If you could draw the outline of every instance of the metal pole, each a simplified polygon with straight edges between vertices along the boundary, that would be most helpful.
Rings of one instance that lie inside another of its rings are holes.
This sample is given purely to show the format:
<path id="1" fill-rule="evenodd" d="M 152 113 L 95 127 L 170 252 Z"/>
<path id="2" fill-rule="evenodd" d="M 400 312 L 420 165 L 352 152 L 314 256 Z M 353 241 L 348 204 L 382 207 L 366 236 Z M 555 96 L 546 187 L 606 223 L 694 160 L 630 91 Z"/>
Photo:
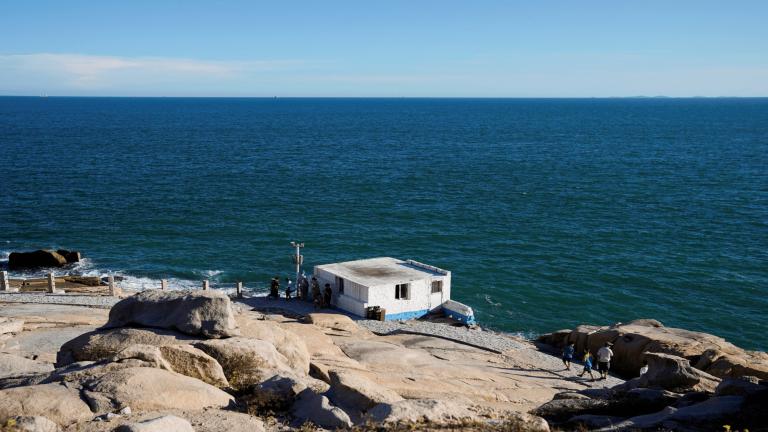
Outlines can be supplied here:
<path id="1" fill-rule="evenodd" d="M 306 246 L 302 243 L 292 241 L 290 244 L 295 247 L 295 255 L 293 259 L 296 265 L 295 285 L 298 289 L 299 277 L 300 279 L 301 266 L 303 263 L 303 258 L 300 251 L 303 246 Z"/>
<path id="2" fill-rule="evenodd" d="M 8 276 L 8 272 L 6 271 L 0 271 L 0 291 L 10 292 L 11 288 Z"/>
<path id="3" fill-rule="evenodd" d="M 160 289 L 163 290 L 167 290 L 168 288 L 168 280 L 166 279 L 161 279 L 161 285 Z"/>
<path id="4" fill-rule="evenodd" d="M 205 290 L 209 290 L 209 280 L 204 280 L 202 285 L 202 289 Z"/>
<path id="5" fill-rule="evenodd" d="M 243 282 L 240 282 L 240 281 L 236 283 L 236 294 L 237 298 L 243 298 Z"/>

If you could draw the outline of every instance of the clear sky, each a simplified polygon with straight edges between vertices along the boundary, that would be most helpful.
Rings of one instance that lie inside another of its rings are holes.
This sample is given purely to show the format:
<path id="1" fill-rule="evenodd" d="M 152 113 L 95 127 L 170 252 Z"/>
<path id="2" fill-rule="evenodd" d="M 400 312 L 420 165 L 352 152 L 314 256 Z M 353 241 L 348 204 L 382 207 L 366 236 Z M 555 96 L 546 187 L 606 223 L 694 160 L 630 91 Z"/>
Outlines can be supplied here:
<path id="1" fill-rule="evenodd" d="M 10 0 L 0 2 L 0 95 L 229 96 L 296 96 L 571 97 L 652 95 L 685 96 L 768 96 L 768 1 L 647 0 L 491 1 L 364 0 L 346 1 L 155 1 L 123 0 L 66 1 Z"/>

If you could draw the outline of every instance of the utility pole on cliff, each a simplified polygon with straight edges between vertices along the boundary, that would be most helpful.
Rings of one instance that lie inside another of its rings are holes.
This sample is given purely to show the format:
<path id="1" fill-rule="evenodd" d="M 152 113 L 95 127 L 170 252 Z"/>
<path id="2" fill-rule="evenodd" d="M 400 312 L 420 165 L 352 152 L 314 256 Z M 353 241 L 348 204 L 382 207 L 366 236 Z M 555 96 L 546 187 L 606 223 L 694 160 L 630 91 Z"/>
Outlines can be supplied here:
<path id="1" fill-rule="evenodd" d="M 291 241 L 290 243 L 295 249 L 295 254 L 292 258 L 293 263 L 296 265 L 296 277 L 294 281 L 296 287 L 298 288 L 298 281 L 299 281 L 301 265 L 303 264 L 303 257 L 301 254 L 301 248 L 305 246 L 304 243 L 302 243 Z"/>

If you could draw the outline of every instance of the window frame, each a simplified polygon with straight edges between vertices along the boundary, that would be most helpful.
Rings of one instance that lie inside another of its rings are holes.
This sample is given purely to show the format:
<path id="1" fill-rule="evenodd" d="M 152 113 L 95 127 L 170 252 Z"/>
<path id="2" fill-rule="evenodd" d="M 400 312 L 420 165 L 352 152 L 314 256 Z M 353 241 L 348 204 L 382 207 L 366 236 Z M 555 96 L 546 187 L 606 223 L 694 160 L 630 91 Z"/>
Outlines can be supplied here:
<path id="1" fill-rule="evenodd" d="M 432 280 L 430 286 L 431 294 L 442 294 L 443 292 L 443 280 L 438 279 L 436 280 Z M 436 284 L 437 286 L 437 291 L 436 288 Z"/>
<path id="2" fill-rule="evenodd" d="M 400 284 L 395 284 L 395 300 L 410 300 L 410 283 L 404 283 Z"/>

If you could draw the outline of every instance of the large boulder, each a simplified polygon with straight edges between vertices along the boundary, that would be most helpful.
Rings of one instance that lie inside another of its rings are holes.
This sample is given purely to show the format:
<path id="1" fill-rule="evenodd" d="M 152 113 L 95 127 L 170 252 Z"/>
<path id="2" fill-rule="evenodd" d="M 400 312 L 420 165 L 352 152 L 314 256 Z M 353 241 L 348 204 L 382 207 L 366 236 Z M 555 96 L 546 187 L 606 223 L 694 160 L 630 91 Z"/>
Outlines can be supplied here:
<path id="1" fill-rule="evenodd" d="M 47 363 L 44 363 L 11 354 L 0 353 L 0 378 L 5 378 L 15 376 L 34 374 L 39 374 L 49 372 L 53 370 L 53 366 Z"/>
<path id="2" fill-rule="evenodd" d="M 648 362 L 649 367 L 648 372 L 641 376 L 637 383 L 639 387 L 659 388 L 679 393 L 694 391 L 714 392 L 720 381 L 718 378 L 692 367 L 688 360 L 674 355 L 659 353 L 646 353 L 645 358 Z"/>
<path id="3" fill-rule="evenodd" d="M 81 261 L 81 254 L 79 251 L 59 249 L 55 252 L 64 257 L 67 263 L 75 263 Z"/>
<path id="4" fill-rule="evenodd" d="M 44 416 L 57 423 L 64 426 L 91 419 L 93 415 L 89 407 L 79 396 L 77 391 L 60 384 L 43 384 L 37 385 L 0 390 L 0 419 L 16 416 Z"/>
<path id="5" fill-rule="evenodd" d="M 644 359 L 643 355 L 648 352 L 666 353 L 685 358 L 695 367 L 717 377 L 735 377 L 747 375 L 768 379 L 768 354 L 744 350 L 714 335 L 665 326 L 657 320 L 642 319 L 624 323 L 619 323 L 612 326 L 600 326 L 582 325 L 570 331 L 562 330 L 539 337 L 539 342 L 561 349 L 566 343 L 575 342 L 577 353 L 588 349 L 594 353 L 606 342 L 612 342 L 615 355 L 611 369 L 628 376 L 637 376 Z"/>
<path id="6" fill-rule="evenodd" d="M 331 370 L 329 374 L 331 382 L 331 386 L 329 396 L 334 403 L 340 406 L 364 412 L 379 404 L 393 404 L 404 399 L 395 392 L 370 380 L 359 373 L 349 371 Z"/>
<path id="7" fill-rule="evenodd" d="M 304 389 L 298 396 L 292 408 L 292 415 L 301 421 L 308 421 L 327 429 L 348 428 L 352 426 L 352 421 L 345 411 L 332 405 L 327 397 L 316 393 L 310 389 Z"/>
<path id="8" fill-rule="evenodd" d="M 739 396 L 750 396 L 762 392 L 768 392 L 768 383 L 764 384 L 761 384 L 759 378 L 746 376 L 745 377 L 735 378 L 726 378 L 718 385 L 715 391 L 715 396 L 730 396 L 734 395 Z"/>
<path id="9" fill-rule="evenodd" d="M 129 424 L 123 425 L 115 429 L 115 432 L 195 432 L 190 422 L 185 419 L 172 415 L 166 415 L 160 417 Z"/>
<path id="10" fill-rule="evenodd" d="M 189 335 L 211 338 L 231 337 L 238 335 L 237 326 L 229 297 L 225 293 L 211 290 L 187 291 L 177 291 L 147 290 L 122 300 L 113 306 L 110 312 L 108 321 L 104 328 L 112 328 L 128 326 L 140 326 L 176 330 Z"/>
<path id="11" fill-rule="evenodd" d="M 239 326 L 241 336 L 244 337 L 263 340 L 272 343 L 281 354 L 287 359 L 289 366 L 295 370 L 305 373 L 309 373 L 310 356 L 306 345 L 299 335 L 292 332 L 281 327 L 279 323 L 272 321 L 260 319 L 246 313 L 237 316 L 236 320 Z"/>
<path id="12" fill-rule="evenodd" d="M 281 372 L 292 372 L 287 360 L 270 342 L 261 340 L 238 337 L 233 338 L 208 340 L 197 343 L 195 347 L 205 352 L 216 360 L 221 365 L 230 384 L 233 388 L 240 389 L 259 383 L 272 376 Z"/>
<path id="13" fill-rule="evenodd" d="M 530 412 L 532 414 L 554 422 L 564 422 L 576 416 L 588 414 L 601 415 L 610 415 L 610 401 L 598 399 L 555 399 L 538 407 Z"/>
<path id="14" fill-rule="evenodd" d="M 18 270 L 40 268 L 46 268 L 63 267 L 68 263 L 66 258 L 55 251 L 51 250 L 38 250 L 31 252 L 13 252 L 9 255 L 8 266 L 10 270 Z"/>
<path id="15" fill-rule="evenodd" d="M 473 420 L 477 418 L 475 414 L 464 407 L 451 401 L 428 399 L 408 399 L 392 403 L 382 403 L 375 406 L 369 410 L 366 417 L 370 421 L 377 423 L 421 423 L 426 422 L 434 424 L 443 424 L 455 422 L 462 420 Z"/>
<path id="16" fill-rule="evenodd" d="M 133 367 L 111 371 L 93 378 L 83 380 L 83 394 L 94 412 L 101 413 L 112 412 L 129 406 L 133 411 L 145 411 L 171 409 L 190 410 L 201 410 L 207 408 L 219 408 L 228 407 L 234 403 L 233 397 L 222 390 L 196 379 L 161 369 L 145 367 Z"/>
<path id="17" fill-rule="evenodd" d="M 62 366 L 80 361 L 93 361 L 107 359 L 133 345 L 144 345 L 161 346 L 193 343 L 199 340 L 180 333 L 165 330 L 151 329 L 120 328 L 120 329 L 99 330 L 83 334 L 63 344 L 57 354 L 57 366 Z"/>
<path id="18" fill-rule="evenodd" d="M 132 345 L 121 351 L 109 360 L 113 362 L 120 362 L 129 359 L 137 359 L 148 363 L 153 367 L 169 370 L 180 374 L 199 379 L 209 384 L 222 388 L 230 387 L 221 366 L 216 360 L 202 351 L 189 345 L 179 344 L 158 346 L 146 345 Z"/>

